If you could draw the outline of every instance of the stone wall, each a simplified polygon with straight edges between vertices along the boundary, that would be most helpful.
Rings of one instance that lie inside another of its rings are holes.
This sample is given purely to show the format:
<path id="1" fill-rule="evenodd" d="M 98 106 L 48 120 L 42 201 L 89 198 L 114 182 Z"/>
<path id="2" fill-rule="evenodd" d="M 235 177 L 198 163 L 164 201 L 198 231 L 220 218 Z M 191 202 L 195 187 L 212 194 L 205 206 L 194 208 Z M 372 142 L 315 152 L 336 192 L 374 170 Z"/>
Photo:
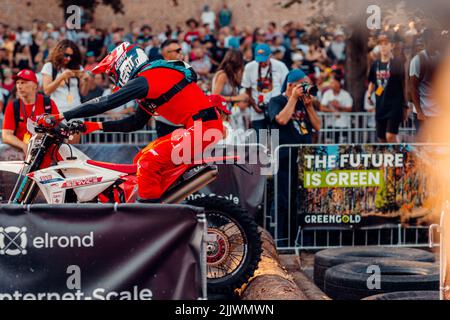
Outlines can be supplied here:
<path id="1" fill-rule="evenodd" d="M 166 24 L 179 24 L 184 26 L 184 22 L 191 17 L 199 18 L 203 7 L 206 3 L 216 12 L 221 8 L 223 0 L 208 1 L 204 0 L 168 0 L 164 1 L 150 0 L 123 0 L 125 15 L 115 15 L 110 8 L 100 5 L 97 10 L 95 16 L 96 24 L 102 27 L 119 26 L 127 26 L 131 20 L 140 23 L 148 23 L 156 30 L 163 30 Z M 287 0 L 226 0 L 233 13 L 233 23 L 243 27 L 267 26 L 268 21 L 274 21 L 280 24 L 287 21 L 304 21 L 306 17 L 312 14 L 306 5 L 294 4 L 289 9 L 281 8 L 280 3 L 290 2 Z M 15 26 L 21 25 L 30 28 L 32 20 L 36 18 L 59 25 L 63 23 L 63 13 L 58 0 L 0 0 L 1 7 L 0 12 L 0 21 Z M 173 2 L 179 3 L 176 7 Z"/>

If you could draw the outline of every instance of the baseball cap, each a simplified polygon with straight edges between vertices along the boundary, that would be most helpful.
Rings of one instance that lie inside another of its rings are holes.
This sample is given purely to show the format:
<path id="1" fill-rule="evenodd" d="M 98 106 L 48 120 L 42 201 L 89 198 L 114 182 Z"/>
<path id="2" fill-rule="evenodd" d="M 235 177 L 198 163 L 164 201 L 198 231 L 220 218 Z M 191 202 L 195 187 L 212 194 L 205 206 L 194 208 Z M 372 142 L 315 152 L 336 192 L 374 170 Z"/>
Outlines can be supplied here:
<path id="1" fill-rule="evenodd" d="M 16 81 L 19 79 L 21 79 L 27 81 L 31 81 L 37 84 L 38 84 L 38 81 L 36 75 L 33 71 L 26 69 L 24 69 L 20 71 L 15 75 L 13 76 L 13 80 Z"/>
<path id="2" fill-rule="evenodd" d="M 266 62 L 269 58 L 271 54 L 271 50 L 268 44 L 260 44 L 256 46 L 255 51 L 255 61 L 259 63 L 264 62 Z"/>
<path id="3" fill-rule="evenodd" d="M 220 95 L 218 95 L 212 94 L 214 95 L 209 95 L 209 97 L 208 97 L 213 106 L 216 107 L 226 114 L 229 115 L 231 114 L 227 107 L 227 103 L 225 99 Z"/>
<path id="4" fill-rule="evenodd" d="M 293 83 L 298 81 L 306 77 L 306 75 L 303 70 L 298 69 L 294 69 L 290 71 L 287 76 L 287 83 Z"/>
<path id="5" fill-rule="evenodd" d="M 306 75 L 303 70 L 299 69 L 292 69 L 288 74 L 285 79 L 282 86 L 281 91 L 282 93 L 286 92 L 287 88 L 287 86 L 289 83 L 293 83 L 303 79 L 307 76 Z"/>
<path id="6" fill-rule="evenodd" d="M 230 39 L 228 43 L 228 46 L 233 49 L 239 49 L 240 45 L 240 37 L 234 37 L 230 38 Z"/>

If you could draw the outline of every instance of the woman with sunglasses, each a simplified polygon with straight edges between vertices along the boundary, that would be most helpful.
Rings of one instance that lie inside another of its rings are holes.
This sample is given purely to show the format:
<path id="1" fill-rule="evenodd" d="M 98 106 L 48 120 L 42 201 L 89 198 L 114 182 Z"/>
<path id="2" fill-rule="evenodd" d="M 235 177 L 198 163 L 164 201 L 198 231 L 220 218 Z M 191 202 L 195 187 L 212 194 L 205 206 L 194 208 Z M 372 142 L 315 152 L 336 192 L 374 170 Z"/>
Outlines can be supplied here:
<path id="1" fill-rule="evenodd" d="M 81 104 L 81 96 L 87 95 L 89 88 L 89 75 L 83 71 L 81 64 L 82 60 L 81 54 L 77 45 L 73 42 L 69 40 L 61 40 L 49 54 L 48 62 L 43 67 L 41 71 L 43 84 L 43 89 L 45 94 L 50 96 L 57 106 L 60 111 L 65 112 Z"/>

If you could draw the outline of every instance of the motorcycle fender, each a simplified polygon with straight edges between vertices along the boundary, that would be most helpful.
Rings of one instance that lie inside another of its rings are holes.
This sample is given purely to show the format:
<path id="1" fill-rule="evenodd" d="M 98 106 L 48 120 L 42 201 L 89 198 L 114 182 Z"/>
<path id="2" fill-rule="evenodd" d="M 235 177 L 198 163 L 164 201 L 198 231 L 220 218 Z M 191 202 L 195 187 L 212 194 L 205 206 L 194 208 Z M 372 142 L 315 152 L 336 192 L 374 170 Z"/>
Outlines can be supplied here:
<path id="1" fill-rule="evenodd" d="M 64 202 L 66 195 L 66 190 L 61 190 L 58 186 L 61 181 L 64 181 L 64 178 L 54 170 L 48 168 L 28 173 L 27 177 L 35 181 L 44 196 L 47 203 L 54 204 L 59 204 Z"/>
<path id="2" fill-rule="evenodd" d="M 74 161 L 60 161 L 57 166 L 50 167 L 53 170 L 62 170 L 65 177 L 62 181 L 57 181 L 57 186 L 59 190 L 73 189 L 77 197 L 79 202 L 86 202 L 92 200 L 115 182 L 122 174 L 109 170 L 88 165 L 84 160 L 76 160 Z M 66 186 L 68 182 L 71 186 Z"/>
<path id="3" fill-rule="evenodd" d="M 57 171 L 47 168 L 48 169 L 39 170 L 28 174 L 27 176 L 36 182 L 39 188 L 43 194 L 48 204 L 60 204 L 65 202 L 66 190 L 60 188 L 59 184 L 65 180 Z"/>

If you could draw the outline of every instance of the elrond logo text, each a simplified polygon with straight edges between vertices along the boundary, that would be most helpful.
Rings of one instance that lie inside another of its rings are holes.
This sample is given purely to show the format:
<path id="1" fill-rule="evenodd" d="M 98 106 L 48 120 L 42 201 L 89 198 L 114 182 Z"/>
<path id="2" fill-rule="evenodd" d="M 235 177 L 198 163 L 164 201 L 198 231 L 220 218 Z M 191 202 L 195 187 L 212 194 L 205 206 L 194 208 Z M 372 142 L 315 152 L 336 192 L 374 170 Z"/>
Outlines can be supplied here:
<path id="1" fill-rule="evenodd" d="M 86 235 L 56 236 L 46 233 L 42 236 L 36 236 L 31 239 L 27 235 L 27 227 L 21 227 L 9 226 L 8 228 L 0 227 L 0 255 L 9 255 L 13 256 L 22 254 L 23 255 L 27 254 L 27 245 L 30 243 L 33 248 L 38 249 L 61 248 L 85 248 L 94 247 L 94 232 L 92 231 Z"/>

